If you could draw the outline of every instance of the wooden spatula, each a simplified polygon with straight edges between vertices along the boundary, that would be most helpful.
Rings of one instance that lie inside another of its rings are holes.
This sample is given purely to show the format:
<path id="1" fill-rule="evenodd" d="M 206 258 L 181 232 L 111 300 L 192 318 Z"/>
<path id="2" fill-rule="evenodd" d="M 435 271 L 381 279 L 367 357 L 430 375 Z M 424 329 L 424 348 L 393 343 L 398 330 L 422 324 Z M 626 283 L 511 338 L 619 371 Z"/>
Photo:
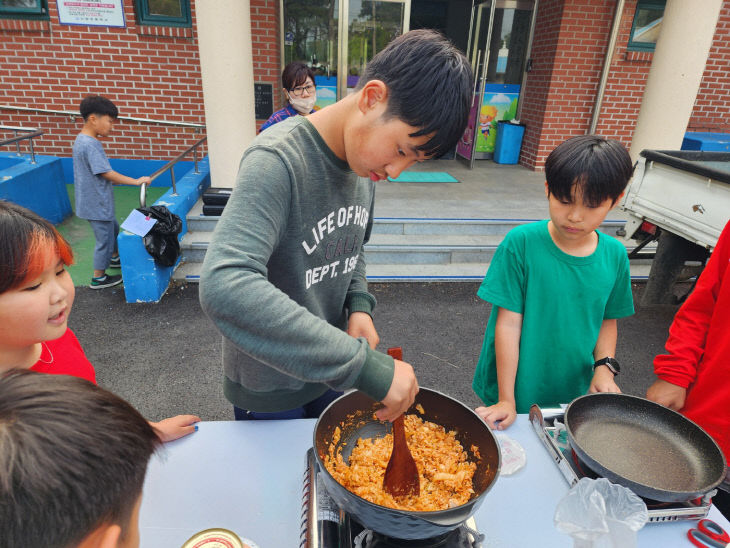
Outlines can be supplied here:
<path id="1" fill-rule="evenodd" d="M 393 441 L 393 449 L 385 472 L 383 484 L 384 490 L 393 496 L 400 497 L 411 495 L 419 496 L 420 492 L 420 484 L 417 466 L 411 454 L 406 441 L 403 414 L 393 421 L 392 427 Z M 402 360 L 402 347 L 394 347 L 387 350 L 388 354 L 398 360 Z"/>

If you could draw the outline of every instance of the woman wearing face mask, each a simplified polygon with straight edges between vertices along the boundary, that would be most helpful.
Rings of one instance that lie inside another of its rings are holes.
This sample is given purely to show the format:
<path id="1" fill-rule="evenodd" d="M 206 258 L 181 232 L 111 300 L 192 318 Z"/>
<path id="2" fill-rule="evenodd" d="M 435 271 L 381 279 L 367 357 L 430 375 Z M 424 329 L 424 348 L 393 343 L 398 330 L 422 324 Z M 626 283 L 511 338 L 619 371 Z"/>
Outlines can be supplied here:
<path id="1" fill-rule="evenodd" d="M 311 68 L 298 60 L 287 65 L 282 73 L 282 80 L 283 90 L 288 100 L 288 105 L 284 108 L 272 114 L 270 118 L 262 125 L 259 131 L 263 131 L 270 126 L 292 116 L 301 115 L 308 115 L 314 112 L 314 105 L 316 101 L 316 87 L 314 81 L 314 74 Z"/>

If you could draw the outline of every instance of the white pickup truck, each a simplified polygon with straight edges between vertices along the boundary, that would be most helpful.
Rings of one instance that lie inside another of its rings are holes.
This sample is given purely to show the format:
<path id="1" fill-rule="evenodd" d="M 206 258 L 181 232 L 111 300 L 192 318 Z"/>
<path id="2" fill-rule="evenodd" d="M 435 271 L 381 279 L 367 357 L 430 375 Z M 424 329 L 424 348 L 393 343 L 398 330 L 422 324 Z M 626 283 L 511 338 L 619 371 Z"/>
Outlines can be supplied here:
<path id="1" fill-rule="evenodd" d="M 628 213 L 625 237 L 641 241 L 632 255 L 636 255 L 649 241 L 659 240 L 641 305 L 677 302 L 672 289 L 687 261 L 699 261 L 703 263 L 716 244 L 722 230 L 730 217 L 730 152 L 643 150 L 636 166 L 634 175 L 620 207 Z"/>

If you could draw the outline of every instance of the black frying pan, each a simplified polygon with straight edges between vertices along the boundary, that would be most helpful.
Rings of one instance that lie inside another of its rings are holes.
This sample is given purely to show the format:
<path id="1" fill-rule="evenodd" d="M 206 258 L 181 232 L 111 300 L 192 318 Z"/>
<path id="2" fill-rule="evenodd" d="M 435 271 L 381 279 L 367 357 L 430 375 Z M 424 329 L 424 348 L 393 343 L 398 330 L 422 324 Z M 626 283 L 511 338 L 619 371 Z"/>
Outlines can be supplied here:
<path id="1" fill-rule="evenodd" d="M 599 393 L 582 396 L 572 401 L 565 411 L 565 424 L 571 446 L 580 459 L 595 472 L 613 482 L 629 488 L 639 496 L 663 502 L 676 502 L 687 501 L 703 495 L 720 484 L 726 473 L 725 459 L 719 447 L 709 435 L 693 422 L 676 412 L 649 400 L 624 394 Z"/>
<path id="2" fill-rule="evenodd" d="M 477 466 L 473 481 L 474 497 L 465 504 L 444 510 L 427 512 L 397 510 L 372 503 L 349 491 L 335 480 L 324 467 L 324 457 L 332 440 L 335 429 L 341 428 L 341 435 L 337 447 L 341 448 L 343 459 L 348 460 L 358 438 L 384 437 L 390 430 L 390 424 L 380 422 L 373 417 L 374 410 L 382 406 L 363 393 L 356 391 L 347 393 L 331 403 L 322 413 L 315 426 L 313 440 L 316 460 L 322 472 L 321 476 L 328 493 L 341 509 L 345 510 L 363 525 L 385 535 L 398 539 L 423 539 L 448 533 L 470 517 L 484 501 L 485 496 L 498 477 L 501 463 L 501 456 L 496 438 L 485 422 L 470 409 L 456 400 L 436 391 L 421 386 L 413 405 L 407 412 L 416 414 L 415 405 L 420 403 L 425 411 L 420 417 L 438 424 L 456 432 L 456 437 Z M 472 446 L 477 447 L 481 458 L 476 458 L 472 451 Z"/>

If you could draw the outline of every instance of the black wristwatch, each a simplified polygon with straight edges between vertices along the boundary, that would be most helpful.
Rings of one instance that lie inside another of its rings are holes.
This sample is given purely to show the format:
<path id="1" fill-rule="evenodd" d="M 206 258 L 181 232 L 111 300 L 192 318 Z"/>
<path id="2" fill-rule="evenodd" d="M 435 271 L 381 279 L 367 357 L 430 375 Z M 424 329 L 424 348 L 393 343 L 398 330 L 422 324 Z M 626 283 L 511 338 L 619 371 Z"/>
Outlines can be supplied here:
<path id="1" fill-rule="evenodd" d="M 620 364 L 615 358 L 611 357 L 607 357 L 596 361 L 593 365 L 594 371 L 596 367 L 604 365 L 612 372 L 614 376 L 618 375 L 620 372 Z"/>

